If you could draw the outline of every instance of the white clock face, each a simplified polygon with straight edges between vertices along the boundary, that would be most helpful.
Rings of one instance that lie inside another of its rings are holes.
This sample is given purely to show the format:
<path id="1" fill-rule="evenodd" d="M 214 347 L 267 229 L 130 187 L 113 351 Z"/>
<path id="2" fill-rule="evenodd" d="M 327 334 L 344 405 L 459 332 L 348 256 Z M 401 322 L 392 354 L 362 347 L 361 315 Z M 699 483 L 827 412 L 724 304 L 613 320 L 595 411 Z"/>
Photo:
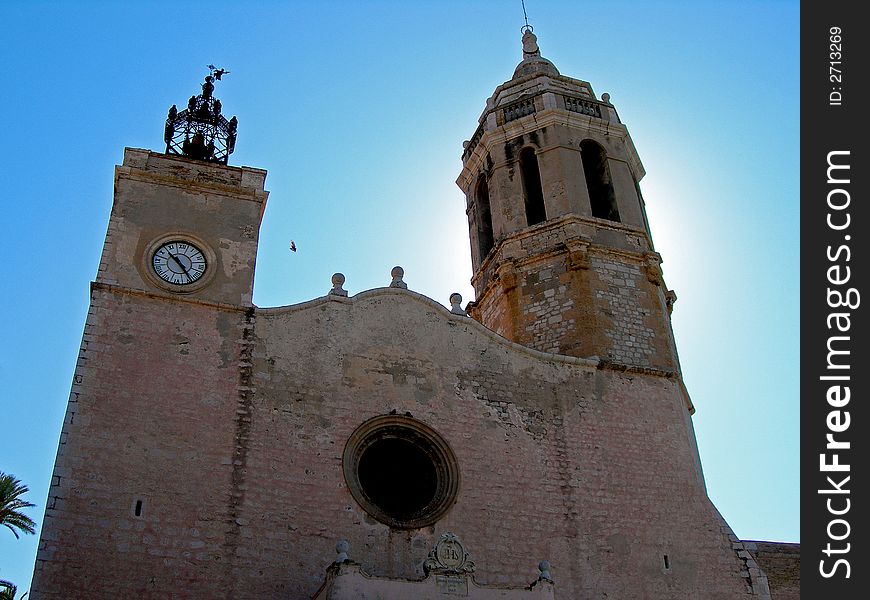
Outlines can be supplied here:
<path id="1" fill-rule="evenodd" d="M 202 251 L 191 243 L 183 240 L 176 240 L 161 244 L 153 254 L 152 265 L 157 276 L 168 283 L 179 285 L 189 285 L 199 280 L 205 274 L 207 267 L 207 261 Z"/>

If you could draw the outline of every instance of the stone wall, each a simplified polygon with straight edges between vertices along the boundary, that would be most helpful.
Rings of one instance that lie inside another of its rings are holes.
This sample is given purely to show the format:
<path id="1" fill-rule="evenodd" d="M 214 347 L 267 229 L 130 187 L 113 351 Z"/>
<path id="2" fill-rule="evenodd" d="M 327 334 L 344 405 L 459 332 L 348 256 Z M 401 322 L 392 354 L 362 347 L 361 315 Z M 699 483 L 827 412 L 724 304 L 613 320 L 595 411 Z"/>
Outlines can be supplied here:
<path id="1" fill-rule="evenodd" d="M 350 299 L 331 296 L 293 307 L 247 311 L 97 285 L 65 428 L 32 591 L 33 599 L 145 597 L 263 599 L 309 598 L 321 586 L 338 538 L 350 540 L 353 559 L 374 577 L 419 579 L 426 555 L 441 532 L 455 531 L 474 554 L 480 586 L 528 586 L 541 559 L 551 560 L 556 598 L 645 597 L 737 598 L 751 596 L 750 571 L 704 492 L 682 389 L 678 379 L 606 367 L 590 361 L 544 354 L 508 342 L 473 321 L 410 291 L 388 288 L 369 291 Z M 461 472 L 456 503 L 434 525 L 412 530 L 391 529 L 364 512 L 350 494 L 341 468 L 344 445 L 361 422 L 392 412 L 408 414 L 439 432 L 455 454 Z"/>
<path id="2" fill-rule="evenodd" d="M 230 543 L 234 436 L 238 404 L 240 329 L 245 323 L 245 312 L 224 310 L 186 301 L 129 293 L 95 285 L 52 481 L 30 597 L 36 599 L 168 597 L 185 598 L 224 598 L 228 574 L 226 568 L 235 549 Z"/>
<path id="3" fill-rule="evenodd" d="M 483 585 L 527 586 L 539 559 L 552 560 L 557 598 L 632 596 L 641 588 L 651 597 L 736 597 L 748 594 L 745 562 L 739 559 L 704 493 L 685 416 L 685 401 L 676 379 L 605 369 L 587 361 L 548 356 L 506 342 L 467 318 L 448 314 L 444 308 L 411 292 L 383 288 L 349 299 L 323 299 L 297 307 L 256 312 L 252 417 L 246 466 L 244 528 L 249 544 L 233 563 L 236 597 L 306 597 L 318 589 L 338 538 L 349 539 L 355 560 L 375 577 L 422 578 L 422 563 L 440 532 L 456 531 L 475 555 L 477 580 Z M 415 530 L 392 530 L 365 513 L 350 495 L 341 467 L 344 444 L 358 426 L 372 417 L 392 413 L 411 415 L 441 433 L 457 457 L 461 475 L 459 495 L 453 508 L 433 526 Z"/>
<path id="4" fill-rule="evenodd" d="M 675 372 L 678 367 L 663 283 L 657 255 L 645 250 L 641 242 L 642 233 L 615 225 L 603 225 L 599 220 L 568 217 L 531 228 L 502 242 L 475 278 L 478 299 L 470 306 L 471 316 L 512 341 L 543 351 L 581 357 L 595 356 L 614 363 Z"/>
<path id="5" fill-rule="evenodd" d="M 756 541 L 747 541 L 743 543 L 764 571 L 768 578 L 772 600 L 800 600 L 800 543 L 787 543 Z"/>
<path id="6" fill-rule="evenodd" d="M 153 273 L 151 262 L 153 244 L 162 238 L 188 239 L 205 252 L 210 264 L 202 283 L 208 280 L 208 285 L 195 289 L 178 290 L 187 297 L 233 305 L 251 305 L 259 226 L 268 195 L 263 189 L 266 171 L 245 167 L 228 167 L 137 149 L 126 148 L 123 165 L 115 168 L 115 197 L 97 278 L 97 282 L 144 291 L 159 292 L 168 290 Z"/>

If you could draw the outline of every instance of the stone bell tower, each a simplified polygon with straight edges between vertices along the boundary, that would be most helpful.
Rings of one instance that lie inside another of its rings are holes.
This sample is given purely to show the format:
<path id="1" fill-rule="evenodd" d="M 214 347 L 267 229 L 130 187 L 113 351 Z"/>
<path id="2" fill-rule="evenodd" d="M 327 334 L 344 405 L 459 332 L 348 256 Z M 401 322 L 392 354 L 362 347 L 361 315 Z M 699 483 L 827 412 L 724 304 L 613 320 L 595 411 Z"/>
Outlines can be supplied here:
<path id="1" fill-rule="evenodd" d="M 542 57 L 532 27 L 525 27 L 523 38 L 523 58 L 510 80 L 499 86 L 487 102 L 472 139 L 464 144 L 463 167 L 457 183 L 466 195 L 476 296 L 468 311 L 475 319 L 510 340 L 546 352 L 583 357 L 596 356 L 607 362 L 671 371 L 679 369 L 668 315 L 675 295 L 666 289 L 661 276 L 660 257 L 654 250 L 638 184 L 645 172 L 626 127 L 621 123 L 607 93 L 598 98 L 589 83 L 561 75 L 552 62 Z"/>

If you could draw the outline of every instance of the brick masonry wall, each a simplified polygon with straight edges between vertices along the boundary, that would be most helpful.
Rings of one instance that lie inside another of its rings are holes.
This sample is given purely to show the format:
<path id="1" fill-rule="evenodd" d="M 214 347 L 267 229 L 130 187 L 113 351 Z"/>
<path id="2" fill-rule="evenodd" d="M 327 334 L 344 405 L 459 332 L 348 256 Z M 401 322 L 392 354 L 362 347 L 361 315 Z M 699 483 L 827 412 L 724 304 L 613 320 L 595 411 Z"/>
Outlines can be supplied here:
<path id="1" fill-rule="evenodd" d="M 504 341 L 467 317 L 451 315 L 442 306 L 411 292 L 393 289 L 372 290 L 353 299 L 321 299 L 293 308 L 241 311 L 96 286 L 62 441 L 32 590 L 33 599 L 139 597 L 264 599 L 309 598 L 321 584 L 339 538 L 350 540 L 352 558 L 373 575 L 408 578 L 422 577 L 422 561 L 442 531 L 457 532 L 477 564 L 476 580 L 485 585 L 524 586 L 535 578 L 540 559 L 551 560 L 559 598 L 643 598 L 734 598 L 750 596 L 746 568 L 704 491 L 696 464 L 681 391 L 675 379 L 596 367 L 582 361 L 547 357 Z M 409 531 L 394 530 L 372 519 L 351 497 L 342 472 L 342 455 L 347 439 L 362 422 L 394 410 L 409 413 L 441 433 L 456 455 L 461 477 L 457 502 L 434 526 Z M 143 515 L 134 516 L 135 500 L 143 499 Z"/>
<path id="2" fill-rule="evenodd" d="M 144 291 L 159 292 L 167 289 L 152 274 L 150 248 L 157 240 L 168 235 L 193 242 L 205 252 L 210 264 L 204 279 L 212 279 L 203 289 L 186 289 L 186 297 L 207 301 L 247 306 L 251 305 L 259 223 L 268 194 L 263 190 L 265 171 L 216 165 L 174 156 L 127 148 L 123 165 L 115 168 L 115 197 L 97 277 L 98 282 Z"/>
<path id="3" fill-rule="evenodd" d="M 768 578 L 772 600 L 800 600 L 800 544 L 756 541 L 747 541 L 743 543 L 764 571 Z"/>
<path id="4" fill-rule="evenodd" d="M 538 560 L 552 560 L 559 598 L 638 597 L 639 589 L 647 598 L 732 598 L 749 596 L 745 563 L 739 559 L 714 509 L 704 493 L 684 418 L 684 402 L 676 380 L 600 369 L 562 360 L 548 360 L 500 340 L 469 319 L 451 316 L 428 300 L 408 292 L 386 289 L 365 293 L 352 300 L 316 301 L 302 307 L 257 312 L 251 431 L 246 473 L 243 538 L 250 542 L 233 562 L 234 598 L 304 598 L 318 590 L 339 538 L 350 540 L 352 557 L 371 575 L 411 578 L 422 577 L 422 561 L 441 531 L 458 533 L 477 564 L 476 580 L 487 585 L 524 586 L 534 579 Z M 342 455 L 347 438 L 364 420 L 393 411 L 409 413 L 437 430 L 451 446 L 460 464 L 461 484 L 456 504 L 435 526 L 411 531 L 392 530 L 367 515 L 350 496 L 342 471 Z"/>
<path id="5" fill-rule="evenodd" d="M 636 365 L 645 365 L 653 363 L 656 358 L 656 338 L 662 335 L 661 331 L 657 332 L 654 322 L 649 287 L 640 265 L 622 262 L 598 256 L 590 258 L 591 268 L 596 274 L 600 284 L 595 288 L 595 297 L 598 306 L 602 307 L 600 313 L 610 318 L 610 326 L 605 328 L 604 334 L 610 341 L 609 358 L 617 362 Z M 657 307 L 656 315 L 661 314 L 661 307 Z"/>
<path id="6" fill-rule="evenodd" d="M 581 357 L 595 356 L 616 363 L 672 371 L 678 369 L 661 280 L 650 276 L 642 255 L 634 256 L 596 246 L 582 252 L 571 252 L 567 249 L 533 254 L 531 259 L 502 265 L 472 308 L 472 315 L 489 328 L 516 342 L 542 351 Z"/>
<path id="7" fill-rule="evenodd" d="M 227 584 L 226 565 L 233 551 L 226 544 L 231 525 L 228 512 L 233 468 L 234 430 L 238 395 L 240 327 L 245 314 L 162 298 L 116 292 L 97 286 L 94 290 L 55 467 L 31 591 L 32 599 L 167 598 L 223 598 Z M 142 501 L 140 517 L 135 516 L 136 501 Z"/>

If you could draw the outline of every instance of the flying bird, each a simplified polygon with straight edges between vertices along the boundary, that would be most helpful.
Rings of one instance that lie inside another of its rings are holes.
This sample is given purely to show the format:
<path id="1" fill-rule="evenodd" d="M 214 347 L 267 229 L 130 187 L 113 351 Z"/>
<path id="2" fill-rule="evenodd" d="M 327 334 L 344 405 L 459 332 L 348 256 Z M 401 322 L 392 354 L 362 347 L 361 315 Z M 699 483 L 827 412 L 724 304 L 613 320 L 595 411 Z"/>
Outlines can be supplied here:
<path id="1" fill-rule="evenodd" d="M 290 249 L 292 252 L 296 252 L 297 250 L 295 243 L 292 239 L 290 242 Z"/>

